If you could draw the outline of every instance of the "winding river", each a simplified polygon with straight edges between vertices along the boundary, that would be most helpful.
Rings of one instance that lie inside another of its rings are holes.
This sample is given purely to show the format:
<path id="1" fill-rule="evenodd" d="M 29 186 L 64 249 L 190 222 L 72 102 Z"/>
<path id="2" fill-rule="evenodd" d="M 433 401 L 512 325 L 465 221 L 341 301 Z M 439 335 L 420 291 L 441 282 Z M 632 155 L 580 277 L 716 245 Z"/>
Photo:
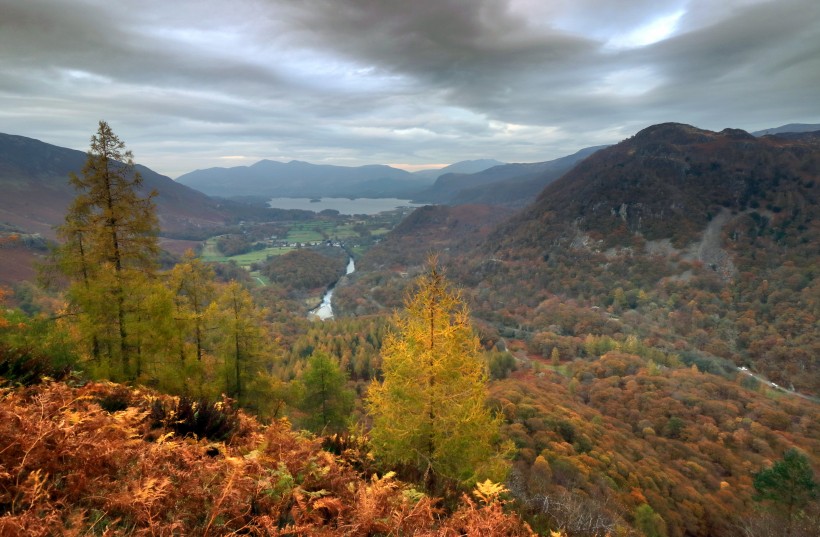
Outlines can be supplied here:
<path id="1" fill-rule="evenodd" d="M 323 296 L 321 304 L 316 308 L 310 311 L 311 314 L 316 316 L 323 320 L 333 318 L 332 299 L 336 283 L 330 286 L 324 296 Z M 345 275 L 349 275 L 355 271 L 355 266 L 353 258 L 349 256 L 349 261 L 347 265 Z"/>

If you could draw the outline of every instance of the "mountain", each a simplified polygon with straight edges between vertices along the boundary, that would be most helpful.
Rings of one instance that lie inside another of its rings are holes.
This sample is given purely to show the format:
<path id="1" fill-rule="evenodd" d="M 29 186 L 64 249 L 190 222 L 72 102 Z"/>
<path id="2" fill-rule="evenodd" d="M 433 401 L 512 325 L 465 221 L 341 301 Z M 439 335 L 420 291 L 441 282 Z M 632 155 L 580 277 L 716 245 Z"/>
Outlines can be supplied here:
<path id="1" fill-rule="evenodd" d="M 470 174 L 480 172 L 492 167 L 503 165 L 505 163 L 492 159 L 481 159 L 477 160 L 472 160 L 462 161 L 437 169 L 423 170 L 414 172 L 414 175 L 432 180 L 434 180 L 443 175 L 449 173 L 459 173 Z"/>
<path id="2" fill-rule="evenodd" d="M 287 163 L 269 160 L 262 160 L 253 165 L 228 168 L 211 168 L 188 173 L 176 178 L 177 182 L 184 184 L 213 196 L 228 197 L 250 196 L 261 197 L 395 197 L 404 198 L 429 185 L 431 180 L 385 165 L 372 165 L 357 167 L 318 165 L 295 160 Z"/>
<path id="3" fill-rule="evenodd" d="M 507 485 L 522 510 L 551 521 L 572 535 L 615 535 L 618 517 L 628 513 L 645 534 L 703 537 L 783 534 L 774 518 L 768 520 L 755 496 L 754 476 L 794 448 L 806 454 L 813 468 L 820 468 L 820 431 L 816 419 L 820 390 L 820 155 L 820 140 L 812 134 L 756 137 L 739 130 L 712 132 L 677 123 L 651 126 L 617 145 L 598 151 L 544 189 L 535 202 L 485 233 L 461 223 L 468 214 L 475 224 L 488 215 L 468 206 L 418 208 L 359 260 L 350 284 L 337 290 L 333 308 L 357 315 L 398 308 L 431 250 L 437 251 L 445 276 L 460 289 L 487 357 L 492 378 L 490 404 L 504 415 L 504 437 L 513 439 L 518 450 Z M 816 503 L 801 513 L 799 535 L 818 535 L 820 519 Z"/>
<path id="4" fill-rule="evenodd" d="M 62 224 L 66 208 L 76 194 L 68 179 L 70 173 L 80 173 L 87 157 L 84 152 L 52 145 L 30 138 L 0 133 L 0 181 L 4 194 L 0 202 L 0 221 L 27 233 L 39 233 L 48 238 L 55 238 L 54 226 Z M 143 196 L 155 189 L 158 193 L 155 202 L 162 231 L 168 233 L 181 232 L 190 228 L 211 227 L 224 223 L 227 214 L 220 207 L 218 202 L 197 191 L 176 182 L 141 165 L 137 165 L 136 169 L 143 177 Z"/>
<path id="5" fill-rule="evenodd" d="M 535 204 L 515 220 L 521 225 L 541 220 L 547 214 L 552 215 L 550 220 L 572 228 L 576 234 L 590 233 L 604 247 L 625 246 L 636 234 L 646 240 L 670 239 L 675 246 L 682 246 L 695 239 L 724 208 L 734 213 L 764 212 L 770 220 L 776 215 L 800 235 L 803 231 L 800 225 L 812 225 L 811 218 L 817 211 L 817 139 L 808 134 L 792 141 L 779 137 L 756 138 L 742 130 L 727 129 L 718 133 L 678 124 L 669 123 L 649 127 L 617 145 L 598 152 L 542 192 Z M 529 243 L 546 238 L 547 230 L 543 229 L 537 236 L 526 239 Z"/>
<path id="6" fill-rule="evenodd" d="M 473 174 L 451 173 L 441 175 L 431 187 L 415 196 L 414 201 L 425 203 L 466 204 L 483 204 L 517 206 L 523 206 L 533 201 L 538 193 L 548 184 L 568 171 L 576 164 L 604 146 L 585 148 L 575 154 L 544 162 L 503 164 Z"/>
<path id="7" fill-rule="evenodd" d="M 820 337 L 815 324 L 820 317 L 820 278 L 816 277 L 820 243 L 820 139 L 808 133 L 794 139 L 777 136 L 756 137 L 734 128 L 715 133 L 678 123 L 652 126 L 616 145 L 596 152 L 543 190 L 535 202 L 496 227 L 466 253 L 460 246 L 459 227 L 454 223 L 438 227 L 452 230 L 430 239 L 431 227 L 412 215 L 360 261 L 362 287 L 339 293 L 340 302 L 349 294 L 351 311 L 372 311 L 371 305 L 401 303 L 402 285 L 366 275 L 367 268 L 392 267 L 394 273 L 414 271 L 435 244 L 451 274 L 470 299 L 475 316 L 494 325 L 501 333 L 526 334 L 528 339 L 552 330 L 563 336 L 584 337 L 581 326 L 614 326 L 614 321 L 588 311 L 588 307 L 620 318 L 617 330 L 651 339 L 664 348 L 685 351 L 686 360 L 715 360 L 750 367 L 776 383 L 814 394 L 820 393 Z M 596 322 L 551 319 L 552 312 L 536 313 L 540 305 L 557 297 L 575 303 Z M 374 281 L 382 281 L 378 300 L 366 302 Z M 392 265 L 385 251 L 401 253 Z"/>
<path id="8" fill-rule="evenodd" d="M 799 133 L 820 131 L 820 124 L 788 124 L 775 128 L 771 128 L 753 132 L 751 134 L 758 136 L 773 135 L 787 133 Z"/>
<path id="9" fill-rule="evenodd" d="M 543 191 L 535 203 L 498 228 L 474 255 L 474 264 L 462 263 L 461 270 L 488 275 L 490 286 L 509 303 L 519 302 L 533 307 L 553 294 L 631 313 L 637 333 L 649 334 L 660 329 L 658 315 L 684 316 L 688 321 L 672 324 L 672 340 L 680 337 L 682 348 L 752 367 L 777 383 L 820 394 L 820 334 L 815 327 L 820 317 L 820 278 L 816 277 L 820 239 L 820 138 L 807 134 L 795 139 L 772 136 L 757 138 L 743 131 L 730 129 L 717 133 L 678 124 L 653 125 L 615 146 L 599 151 Z M 485 260 L 489 253 L 506 265 L 503 272 Z"/>

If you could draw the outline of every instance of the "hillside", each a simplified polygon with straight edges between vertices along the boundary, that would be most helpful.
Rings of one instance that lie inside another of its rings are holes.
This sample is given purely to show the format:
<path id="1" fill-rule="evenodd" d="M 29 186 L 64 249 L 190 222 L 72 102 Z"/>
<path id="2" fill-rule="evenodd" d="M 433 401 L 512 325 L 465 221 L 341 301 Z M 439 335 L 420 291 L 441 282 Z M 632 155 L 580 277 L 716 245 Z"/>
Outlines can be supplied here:
<path id="1" fill-rule="evenodd" d="M 540 191 L 547 185 L 568 171 L 576 164 L 602 147 L 592 147 L 581 150 L 574 154 L 547 162 L 506 164 L 495 166 L 476 173 L 448 173 L 440 176 L 430 188 L 417 194 L 413 199 L 420 202 L 456 205 L 465 204 L 483 204 L 516 207 L 522 207 L 532 202 Z"/>
<path id="2" fill-rule="evenodd" d="M 383 165 L 372 165 L 357 167 L 318 165 L 300 161 L 280 162 L 269 160 L 262 160 L 252 165 L 227 168 L 212 168 L 190 172 L 177 178 L 178 182 L 214 196 L 229 197 L 247 196 L 264 197 L 375 197 L 394 197 L 405 198 L 430 184 L 431 180 L 399 169 Z"/>
<path id="3" fill-rule="evenodd" d="M 4 134 L 0 134 L 0 185 L 5 193 L 0 203 L 0 221 L 14 226 L 27 233 L 39 233 L 49 238 L 55 237 L 53 227 L 62 223 L 66 208 L 75 195 L 74 189 L 68 182 L 69 173 L 80 173 L 87 157 L 84 152 L 56 146 L 26 137 Z M 155 202 L 162 232 L 177 233 L 193 228 L 212 227 L 223 224 L 227 216 L 225 210 L 220 208 L 219 203 L 201 193 L 176 182 L 139 164 L 135 167 L 143 177 L 144 183 L 142 196 L 156 189 L 158 193 Z"/>
<path id="4" fill-rule="evenodd" d="M 53 382 L 28 388 L 12 388 L 0 385 L 0 508 L 0 535 L 38 536 L 72 534 L 139 535 L 337 535 L 364 536 L 393 531 L 422 536 L 532 535 L 517 516 L 505 514 L 499 501 L 479 502 L 468 499 L 446 517 L 435 500 L 388 475 L 376 475 L 354 443 L 342 458 L 323 450 L 321 441 L 292 431 L 286 419 L 265 426 L 225 403 L 209 405 L 109 383 L 88 383 L 76 388 Z"/>
<path id="5" fill-rule="evenodd" d="M 755 136 L 759 136 L 779 134 L 796 133 L 815 132 L 820 131 L 820 124 L 793 123 L 778 127 L 765 129 L 751 133 Z"/>
<path id="6" fill-rule="evenodd" d="M 757 139 L 741 131 L 708 132 L 684 125 L 666 124 L 649 128 L 615 146 L 597 153 L 543 191 L 536 203 L 499 228 L 473 256 L 473 262 L 457 267 L 467 283 L 487 285 L 498 299 L 530 309 L 554 295 L 619 314 L 631 312 L 626 323 L 643 335 L 656 337 L 670 345 L 721 357 L 764 373 L 772 381 L 816 394 L 820 392 L 819 335 L 816 326 L 819 313 L 817 267 L 820 236 L 820 142 L 810 134 L 794 140 L 771 136 Z M 544 329 L 526 321 L 536 332 Z M 490 252 L 499 262 L 487 261 Z"/>
<path id="7" fill-rule="evenodd" d="M 815 428 L 820 389 L 820 333 L 816 330 L 820 314 L 818 182 L 820 148 L 813 134 L 754 137 L 741 131 L 710 132 L 681 124 L 654 125 L 613 147 L 599 151 L 545 189 L 534 204 L 483 234 L 466 233 L 473 246 L 460 250 L 459 227 L 447 224 L 447 208 L 421 208 L 358 262 L 352 285 L 337 292 L 347 313 L 396 308 L 408 288 L 406 274 L 414 274 L 431 248 L 441 252 L 448 274 L 461 288 L 489 357 L 494 405 L 504 413 L 506 432 L 519 451 L 509 485 L 528 519 L 566 528 L 571 535 L 606 535 L 622 517 L 641 527 L 669 536 L 776 535 L 784 520 L 770 517 L 754 499 L 753 475 L 792 448 L 800 449 L 817 469 L 820 432 Z M 815 535 L 820 522 L 816 503 L 792 535 Z M 656 522 L 644 527 L 639 512 Z"/>

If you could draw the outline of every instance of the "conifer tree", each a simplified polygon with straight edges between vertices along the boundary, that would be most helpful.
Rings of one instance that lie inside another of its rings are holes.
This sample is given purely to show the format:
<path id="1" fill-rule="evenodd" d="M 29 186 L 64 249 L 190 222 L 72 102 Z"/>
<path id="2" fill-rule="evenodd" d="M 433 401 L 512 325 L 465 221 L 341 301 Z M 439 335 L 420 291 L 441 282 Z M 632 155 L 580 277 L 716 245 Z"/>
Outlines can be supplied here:
<path id="1" fill-rule="evenodd" d="M 171 288 L 174 293 L 175 318 L 178 332 L 177 337 L 178 352 L 182 363 L 186 361 L 186 345 L 190 342 L 193 346 L 194 355 L 197 361 L 201 362 L 205 351 L 205 344 L 206 314 L 208 307 L 215 297 L 214 270 L 197 258 L 192 250 L 187 250 L 183 256 L 183 260 L 171 270 L 169 276 L 169 281 Z"/>
<path id="2" fill-rule="evenodd" d="M 79 329 L 92 357 L 107 376 L 118 380 L 135 378 L 139 374 L 141 346 L 130 330 L 145 317 L 140 313 L 139 294 L 134 287 L 151 280 L 155 275 L 159 250 L 157 241 L 158 225 L 151 193 L 146 197 L 141 196 L 142 178 L 134 169 L 132 154 L 104 121 L 100 121 L 97 133 L 91 139 L 91 145 L 81 175 L 71 174 L 70 181 L 78 192 L 67 213 L 65 224 L 57 230 L 64 243 L 56 253 L 58 268 L 70 279 L 71 285 L 67 295 L 72 310 L 79 316 Z"/>
<path id="3" fill-rule="evenodd" d="M 487 376 L 485 364 L 479 353 L 479 343 L 468 321 L 468 311 L 457 293 L 451 290 L 432 258 L 426 273 L 419 278 L 416 293 L 405 300 L 405 312 L 395 315 L 396 330 L 386 337 L 382 349 L 384 381 L 371 384 L 367 400 L 368 410 L 372 417 L 371 444 L 375 455 L 388 464 L 416 468 L 431 491 L 441 486 L 441 476 L 468 486 L 480 478 L 502 479 L 506 469 L 499 444 L 499 419 L 493 416 L 485 405 Z"/>
<path id="4" fill-rule="evenodd" d="M 211 305 L 208 315 L 214 322 L 212 334 L 217 355 L 222 362 L 226 394 L 244 404 L 248 402 L 250 394 L 249 390 L 256 378 L 264 369 L 264 360 L 270 357 L 269 340 L 266 336 L 263 324 L 263 311 L 256 306 L 249 292 L 236 281 L 231 281 Z"/>
<path id="5" fill-rule="evenodd" d="M 317 351 L 309 358 L 307 367 L 301 376 L 302 393 L 299 403 L 299 409 L 307 415 L 303 422 L 308 429 L 318 433 L 333 432 L 339 432 L 344 429 L 345 422 L 354 408 L 355 392 L 346 388 L 346 377 L 340 368 L 339 363 L 321 351 Z"/>
<path id="6" fill-rule="evenodd" d="M 777 461 L 770 467 L 762 470 L 754 475 L 754 486 L 756 490 L 756 499 L 770 501 L 777 506 L 786 519 L 786 526 L 784 535 L 788 537 L 792 534 L 793 521 L 797 518 L 800 511 L 817 498 L 820 485 L 815 479 L 808 457 L 793 447 L 785 452 L 782 460 Z"/>

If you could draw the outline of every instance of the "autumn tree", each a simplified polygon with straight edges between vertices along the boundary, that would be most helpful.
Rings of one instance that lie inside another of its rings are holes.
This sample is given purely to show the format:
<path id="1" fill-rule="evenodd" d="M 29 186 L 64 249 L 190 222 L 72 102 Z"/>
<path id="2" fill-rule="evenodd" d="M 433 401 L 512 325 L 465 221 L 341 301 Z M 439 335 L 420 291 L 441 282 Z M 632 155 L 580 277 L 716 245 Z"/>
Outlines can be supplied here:
<path id="1" fill-rule="evenodd" d="M 134 338 L 133 328 L 146 314 L 139 313 L 143 305 L 138 298 L 146 293 L 134 291 L 152 281 L 156 269 L 159 249 L 157 241 L 158 225 L 151 193 L 146 197 L 141 195 L 142 177 L 134 169 L 133 156 L 105 121 L 100 121 L 98 131 L 91 139 L 91 145 L 81 175 L 71 174 L 70 181 L 77 191 L 77 195 L 70 206 L 64 224 L 57 231 L 64 244 L 56 252 L 57 266 L 70 281 L 67 297 L 72 310 L 78 315 L 80 332 L 93 359 L 114 379 L 135 379 L 139 373 L 140 341 Z"/>
<path id="2" fill-rule="evenodd" d="M 252 393 L 258 382 L 257 377 L 264 372 L 265 359 L 271 359 L 269 346 L 270 342 L 263 326 L 263 311 L 257 307 L 247 289 L 237 282 L 233 281 L 224 287 L 221 293 L 210 306 L 209 318 L 213 320 L 211 336 L 217 357 L 221 361 L 225 384 L 225 393 L 243 404 L 254 399 Z"/>
<path id="3" fill-rule="evenodd" d="M 431 490 L 441 485 L 440 477 L 467 484 L 485 476 L 501 480 L 507 468 L 500 454 L 499 437 L 500 420 L 492 415 L 485 404 L 487 392 L 486 366 L 479 353 L 479 343 L 469 323 L 467 310 L 458 293 L 452 290 L 437 267 L 435 259 L 431 259 L 426 272 L 417 280 L 417 292 L 405 300 L 405 311 L 394 316 L 395 330 L 386 336 L 382 349 L 384 381 L 371 384 L 367 398 L 368 410 L 373 420 L 371 442 L 374 453 L 388 465 L 399 465 L 414 469 Z"/>
<path id="4" fill-rule="evenodd" d="M 213 269 L 196 257 L 191 249 L 184 253 L 183 259 L 170 272 L 168 279 L 174 295 L 175 318 L 178 332 L 179 357 L 183 363 L 186 359 L 186 347 L 189 342 L 193 347 L 193 354 L 198 362 L 202 360 L 205 349 L 206 313 L 210 304 L 214 299 L 216 294 Z"/>

